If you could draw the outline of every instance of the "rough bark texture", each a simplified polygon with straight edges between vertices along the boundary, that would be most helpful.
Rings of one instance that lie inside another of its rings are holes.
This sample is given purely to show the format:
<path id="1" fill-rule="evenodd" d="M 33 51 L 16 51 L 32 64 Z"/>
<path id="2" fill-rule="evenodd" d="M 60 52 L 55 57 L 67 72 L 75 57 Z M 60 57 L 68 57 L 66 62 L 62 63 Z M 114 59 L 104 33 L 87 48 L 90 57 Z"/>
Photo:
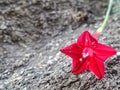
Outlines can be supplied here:
<path id="1" fill-rule="evenodd" d="M 105 10 L 106 10 L 107 2 L 103 1 L 91 0 L 0 0 L 0 59 L 0 90 L 120 90 L 120 56 L 115 55 L 114 57 L 108 59 L 105 63 L 105 77 L 101 80 L 97 79 L 94 75 L 87 71 L 77 76 L 71 73 L 71 58 L 64 55 L 59 52 L 59 49 L 69 44 L 74 42 L 83 30 L 88 29 L 92 34 L 99 27 L 102 20 L 102 16 Z M 100 42 L 109 45 L 113 47 L 119 51 L 120 49 L 120 20 L 113 17 L 111 17 L 108 23 L 106 28 L 103 33 L 99 39 Z"/>

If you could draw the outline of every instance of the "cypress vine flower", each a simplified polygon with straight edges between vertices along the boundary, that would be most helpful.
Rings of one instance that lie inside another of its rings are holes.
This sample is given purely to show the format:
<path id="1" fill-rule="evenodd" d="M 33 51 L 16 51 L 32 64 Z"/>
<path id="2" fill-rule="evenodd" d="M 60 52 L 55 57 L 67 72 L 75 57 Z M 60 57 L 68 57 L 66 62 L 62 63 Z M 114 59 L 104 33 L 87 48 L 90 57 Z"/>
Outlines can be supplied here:
<path id="1" fill-rule="evenodd" d="M 93 35 L 91 35 L 88 31 L 84 31 L 78 38 L 77 42 L 74 43 L 61 49 L 60 51 L 65 54 L 71 57 L 72 59 L 72 73 L 74 74 L 78 74 L 86 70 L 91 71 L 93 73 L 100 79 L 104 77 L 104 61 L 109 57 L 115 54 L 116 54 L 116 50 L 113 48 L 109 46 L 99 43 L 97 40 L 99 34 L 97 33 L 96 33 Z"/>

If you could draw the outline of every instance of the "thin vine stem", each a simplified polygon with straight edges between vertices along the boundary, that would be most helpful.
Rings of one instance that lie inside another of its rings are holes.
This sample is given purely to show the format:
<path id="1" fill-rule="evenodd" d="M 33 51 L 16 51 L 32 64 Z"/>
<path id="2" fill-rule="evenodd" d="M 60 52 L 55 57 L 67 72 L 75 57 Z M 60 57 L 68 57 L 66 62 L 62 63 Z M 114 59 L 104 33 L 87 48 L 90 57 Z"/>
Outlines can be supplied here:
<path id="1" fill-rule="evenodd" d="M 108 20 L 110 13 L 110 12 L 112 8 L 113 0 L 109 0 L 108 8 L 106 14 L 106 15 L 102 24 L 97 30 L 96 32 L 101 33 L 102 33 L 102 32 L 104 29 Z"/>

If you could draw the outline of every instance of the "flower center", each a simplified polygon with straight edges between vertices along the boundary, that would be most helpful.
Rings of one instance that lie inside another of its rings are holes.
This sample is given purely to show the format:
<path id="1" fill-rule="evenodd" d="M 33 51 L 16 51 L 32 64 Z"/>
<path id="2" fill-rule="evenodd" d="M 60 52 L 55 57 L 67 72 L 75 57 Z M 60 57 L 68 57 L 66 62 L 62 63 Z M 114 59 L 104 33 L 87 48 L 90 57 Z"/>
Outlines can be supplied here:
<path id="1" fill-rule="evenodd" d="M 90 48 L 84 48 L 82 54 L 83 58 L 85 58 L 89 56 L 93 56 L 93 50 Z"/>

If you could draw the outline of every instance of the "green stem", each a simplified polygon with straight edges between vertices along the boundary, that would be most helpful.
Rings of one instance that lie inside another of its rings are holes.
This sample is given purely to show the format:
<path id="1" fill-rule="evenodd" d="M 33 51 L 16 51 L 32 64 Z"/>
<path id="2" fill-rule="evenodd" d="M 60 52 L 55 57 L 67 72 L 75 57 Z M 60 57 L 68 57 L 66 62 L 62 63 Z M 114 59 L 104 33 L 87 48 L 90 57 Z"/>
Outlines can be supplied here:
<path id="1" fill-rule="evenodd" d="M 102 24 L 98 29 L 97 32 L 100 33 L 104 30 L 105 27 L 109 17 L 112 6 L 112 4 L 113 0 L 109 0 L 109 3 L 108 8 L 106 14 L 106 15 Z"/>

